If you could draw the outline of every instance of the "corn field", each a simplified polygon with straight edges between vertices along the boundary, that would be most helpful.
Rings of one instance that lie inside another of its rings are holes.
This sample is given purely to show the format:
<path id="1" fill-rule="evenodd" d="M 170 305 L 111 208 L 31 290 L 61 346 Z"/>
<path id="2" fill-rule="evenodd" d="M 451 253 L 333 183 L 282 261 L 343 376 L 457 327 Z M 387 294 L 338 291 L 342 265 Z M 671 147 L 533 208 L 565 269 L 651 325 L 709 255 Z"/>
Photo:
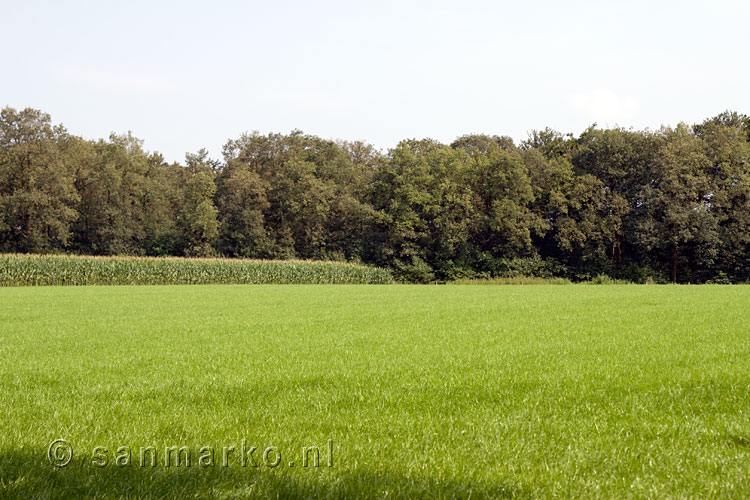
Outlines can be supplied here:
<path id="1" fill-rule="evenodd" d="M 389 270 L 342 262 L 316 261 L 288 261 L 221 259 L 156 258 L 142 257 L 107 257 L 47 255 L 2 254 L 0 258 L 0 286 L 91 285 L 150 285 L 195 284 L 385 284 L 394 282 Z"/>

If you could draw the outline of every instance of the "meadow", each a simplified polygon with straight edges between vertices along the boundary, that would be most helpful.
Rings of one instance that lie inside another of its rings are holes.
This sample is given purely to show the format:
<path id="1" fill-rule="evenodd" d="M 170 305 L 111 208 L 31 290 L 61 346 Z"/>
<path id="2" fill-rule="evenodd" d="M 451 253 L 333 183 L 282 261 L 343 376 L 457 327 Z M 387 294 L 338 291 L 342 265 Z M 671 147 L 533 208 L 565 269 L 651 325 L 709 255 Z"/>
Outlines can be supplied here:
<path id="1" fill-rule="evenodd" d="M 584 285 L 492 286 L 205 285 L 179 286 L 16 287 L 0 289 L 0 498 L 747 498 L 750 494 L 750 286 L 588 286 Z M 173 467 L 114 463 L 119 446 L 137 451 L 149 447 L 185 446 L 193 449 L 192 466 Z M 242 441 L 257 448 L 253 464 L 198 465 L 198 448 L 215 448 L 219 463 L 225 446 L 239 448 Z M 49 463 L 48 446 L 61 437 L 73 447 L 73 456 L 64 468 Z M 318 446 L 320 465 L 303 467 L 300 449 Z M 265 462 L 262 450 L 273 449 Z"/>

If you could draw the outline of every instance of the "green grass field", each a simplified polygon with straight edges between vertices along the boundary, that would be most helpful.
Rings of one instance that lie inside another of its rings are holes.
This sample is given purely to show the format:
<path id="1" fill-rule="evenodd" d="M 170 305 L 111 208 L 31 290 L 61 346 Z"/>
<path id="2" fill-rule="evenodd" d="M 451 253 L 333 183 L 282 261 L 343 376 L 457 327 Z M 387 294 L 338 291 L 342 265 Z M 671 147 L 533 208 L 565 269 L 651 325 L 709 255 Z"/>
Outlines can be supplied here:
<path id="1" fill-rule="evenodd" d="M 749 498 L 750 490 L 750 287 L 734 286 L 217 286 L 198 286 L 0 288 L 0 498 Z M 47 458 L 49 443 L 63 437 L 75 450 L 68 466 L 55 468 Z M 193 450 L 191 467 L 165 467 L 164 446 L 185 446 Z M 245 468 L 229 451 L 223 467 L 223 446 L 239 446 L 242 439 L 259 449 Z M 321 466 L 302 467 L 302 448 L 318 446 Z M 157 449 L 157 467 L 138 465 L 140 447 Z M 197 464 L 201 446 L 216 450 L 214 467 Z M 132 450 L 132 463 L 124 468 L 114 463 L 120 445 Z M 269 468 L 261 453 L 272 445 L 267 462 L 280 464 Z"/>

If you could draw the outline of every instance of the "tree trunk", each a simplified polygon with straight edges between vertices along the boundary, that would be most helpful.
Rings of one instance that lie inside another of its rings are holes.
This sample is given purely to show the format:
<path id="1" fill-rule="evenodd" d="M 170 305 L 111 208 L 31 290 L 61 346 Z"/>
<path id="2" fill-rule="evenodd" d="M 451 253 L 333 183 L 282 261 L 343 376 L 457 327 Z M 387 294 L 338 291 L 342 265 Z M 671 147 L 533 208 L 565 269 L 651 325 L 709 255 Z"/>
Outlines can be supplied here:
<path id="1" fill-rule="evenodd" d="M 678 264 L 678 248 L 676 244 L 673 248 L 672 253 L 672 281 L 673 283 L 677 283 Z"/>

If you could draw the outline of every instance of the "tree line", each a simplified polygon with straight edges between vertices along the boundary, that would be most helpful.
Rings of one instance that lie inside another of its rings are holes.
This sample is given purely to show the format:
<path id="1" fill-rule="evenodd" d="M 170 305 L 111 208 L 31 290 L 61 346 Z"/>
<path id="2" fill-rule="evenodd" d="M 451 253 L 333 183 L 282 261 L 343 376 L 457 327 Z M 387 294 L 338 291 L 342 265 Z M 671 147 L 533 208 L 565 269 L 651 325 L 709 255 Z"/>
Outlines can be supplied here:
<path id="1" fill-rule="evenodd" d="M 184 163 L 167 163 L 159 153 L 145 151 L 142 142 L 128 133 L 90 141 L 71 134 L 40 110 L 5 108 L 0 113 L 0 252 L 41 253 L 60 252 L 97 255 L 210 256 L 349 260 L 387 267 L 404 281 L 423 282 L 471 277 L 525 275 L 583 280 L 600 275 L 640 282 L 746 282 L 750 280 L 750 117 L 729 111 L 695 125 L 680 124 L 655 131 L 590 127 L 577 137 L 548 129 L 534 131 L 519 145 L 506 136 L 466 135 L 447 145 L 430 139 L 403 141 L 385 153 L 364 142 L 329 141 L 297 131 L 286 134 L 245 134 L 226 143 L 221 160 L 210 159 L 205 149 L 186 156 Z"/>

